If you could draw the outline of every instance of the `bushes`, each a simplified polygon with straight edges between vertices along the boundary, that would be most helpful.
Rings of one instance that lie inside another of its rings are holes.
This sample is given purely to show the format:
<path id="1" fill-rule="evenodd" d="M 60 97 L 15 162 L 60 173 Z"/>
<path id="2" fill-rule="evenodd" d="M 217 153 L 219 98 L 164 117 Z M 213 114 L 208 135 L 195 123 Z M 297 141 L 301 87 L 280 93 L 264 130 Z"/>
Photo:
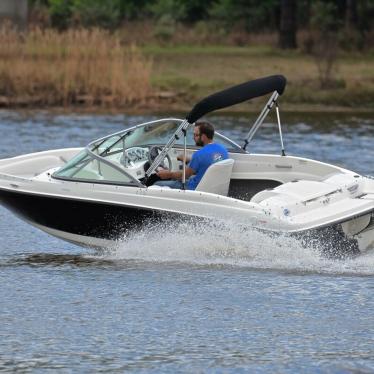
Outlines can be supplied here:
<path id="1" fill-rule="evenodd" d="M 96 0 L 75 0 L 72 5 L 71 9 L 73 16 L 73 21 L 84 27 L 96 26 L 108 29 L 114 28 L 118 27 L 120 20 L 120 0 L 108 0 L 104 2 Z"/>
<path id="2" fill-rule="evenodd" d="M 78 24 L 86 27 L 88 26 L 92 26 L 108 28 L 114 28 L 118 26 L 120 21 L 120 0 L 108 0 L 104 2 L 97 0 L 50 0 L 50 7 L 49 9 L 52 25 L 60 29 L 65 29 L 71 25 Z"/>
<path id="3" fill-rule="evenodd" d="M 167 40 L 171 28 L 175 28 L 175 24 L 182 23 L 190 25 L 202 22 L 207 22 L 219 28 L 224 28 L 228 32 L 235 29 L 238 34 L 245 32 L 253 34 L 285 31 L 281 26 L 283 20 L 296 18 L 298 30 L 308 31 L 313 23 L 321 26 L 319 30 L 328 25 L 330 30 L 343 35 L 339 39 L 340 46 L 347 49 L 362 49 L 372 47 L 370 36 L 373 30 L 374 0 L 351 1 L 333 0 L 302 0 L 293 2 L 294 6 L 284 7 L 286 0 L 188 0 L 30 0 L 31 9 L 44 7 L 47 11 L 41 14 L 49 13 L 50 25 L 64 30 L 70 26 L 101 27 L 114 30 L 124 22 L 138 20 L 149 21 L 156 24 L 159 29 L 155 33 L 163 36 L 160 37 Z"/>

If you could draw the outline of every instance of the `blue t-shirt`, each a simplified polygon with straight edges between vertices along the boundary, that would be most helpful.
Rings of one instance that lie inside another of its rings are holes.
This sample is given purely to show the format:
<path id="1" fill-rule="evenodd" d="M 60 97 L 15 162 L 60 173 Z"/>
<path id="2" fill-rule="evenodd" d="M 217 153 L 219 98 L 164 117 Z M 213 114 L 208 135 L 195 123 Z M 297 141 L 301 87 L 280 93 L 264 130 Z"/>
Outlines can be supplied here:
<path id="1" fill-rule="evenodd" d="M 228 152 L 224 146 L 216 143 L 211 143 L 206 145 L 201 149 L 194 153 L 190 162 L 189 167 L 195 171 L 195 175 L 191 176 L 188 181 L 187 186 L 187 190 L 195 190 L 197 186 L 202 178 L 208 167 L 214 163 L 228 158 Z"/>

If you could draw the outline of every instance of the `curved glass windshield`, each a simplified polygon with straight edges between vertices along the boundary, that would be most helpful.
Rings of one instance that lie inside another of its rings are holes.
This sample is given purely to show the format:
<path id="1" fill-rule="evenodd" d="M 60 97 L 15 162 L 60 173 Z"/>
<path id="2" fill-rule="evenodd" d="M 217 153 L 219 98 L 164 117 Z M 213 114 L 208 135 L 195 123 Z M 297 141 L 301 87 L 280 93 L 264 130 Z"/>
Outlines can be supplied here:
<path id="1" fill-rule="evenodd" d="M 182 120 L 172 119 L 174 120 L 162 120 L 146 123 L 102 139 L 89 144 L 90 150 L 100 155 L 104 155 L 130 148 L 137 147 L 144 147 L 156 145 L 163 146 L 168 142 L 182 122 Z M 240 146 L 220 134 L 216 132 L 215 135 L 214 141 L 223 145 L 227 148 L 229 152 L 243 152 Z M 188 148 L 197 148 L 193 136 L 193 131 L 191 127 L 187 132 L 186 142 Z M 184 138 L 183 136 L 176 140 L 174 147 L 184 147 Z"/>
<path id="2" fill-rule="evenodd" d="M 63 179 L 102 183 L 129 184 L 137 186 L 143 186 L 140 182 L 145 177 L 145 173 L 149 166 L 154 159 L 153 151 L 157 152 L 157 147 L 163 148 L 175 134 L 177 130 L 183 121 L 178 119 L 165 119 L 150 122 L 133 127 L 100 139 L 91 143 L 81 152 L 77 155 L 64 166 L 52 175 L 53 177 Z M 231 152 L 244 152 L 238 145 L 221 135 L 216 133 L 214 141 L 224 145 Z M 193 149 L 200 148 L 196 146 L 193 136 L 193 130 L 191 127 L 187 132 L 186 142 L 188 148 Z M 184 147 L 184 136 L 179 137 L 173 147 L 178 148 Z"/>
<path id="3" fill-rule="evenodd" d="M 99 158 L 94 158 L 85 150 L 83 150 L 66 164 L 66 165 L 53 174 L 53 176 L 62 179 L 76 179 L 82 181 L 91 181 L 99 183 L 134 184 L 135 182 L 133 178 L 109 163 Z"/>

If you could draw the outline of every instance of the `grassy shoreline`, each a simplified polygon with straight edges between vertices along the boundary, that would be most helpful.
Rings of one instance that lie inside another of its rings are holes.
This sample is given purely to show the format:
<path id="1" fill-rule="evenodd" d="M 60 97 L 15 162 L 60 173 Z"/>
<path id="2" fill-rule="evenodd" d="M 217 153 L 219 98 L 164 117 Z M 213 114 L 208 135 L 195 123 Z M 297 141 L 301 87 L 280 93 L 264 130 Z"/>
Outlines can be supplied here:
<path id="1" fill-rule="evenodd" d="M 12 110 L 19 111 L 48 111 L 52 113 L 69 113 L 73 112 L 80 113 L 104 113 L 138 115 L 144 114 L 163 115 L 179 114 L 186 115 L 197 101 L 183 102 L 157 102 L 156 104 L 153 102 L 135 103 L 131 105 L 126 105 L 118 106 L 98 104 L 94 105 L 83 102 L 78 104 L 63 105 L 41 104 L 32 98 L 23 97 L 20 102 L 14 103 L 4 102 L 0 95 L 0 111 Z M 288 104 L 284 97 L 279 98 L 279 102 L 282 112 L 291 113 L 336 113 L 359 114 L 374 114 L 374 107 L 345 106 L 314 104 Z M 247 106 L 239 105 L 233 107 L 217 111 L 219 115 L 238 115 L 248 113 L 257 113 L 264 107 L 260 105 Z"/>
<path id="2" fill-rule="evenodd" d="M 289 81 L 280 102 L 283 111 L 297 111 L 374 112 L 374 55 L 369 53 L 365 55 L 357 53 L 342 54 L 337 61 L 332 78 L 334 85 L 328 89 L 321 89 L 317 64 L 312 56 L 296 51 L 283 51 L 267 46 L 256 46 L 238 47 L 219 45 L 202 46 L 180 45 L 175 46 L 145 45 L 141 47 L 122 45 L 118 37 L 101 30 L 71 30 L 64 33 L 35 30 L 21 38 L 10 30 L 0 30 L 0 108 L 57 109 L 92 111 L 107 111 L 137 113 L 187 112 L 200 99 L 216 91 L 251 79 L 274 74 L 284 74 Z M 256 111 L 263 105 L 263 99 L 257 99 L 225 111 L 229 113 Z"/>

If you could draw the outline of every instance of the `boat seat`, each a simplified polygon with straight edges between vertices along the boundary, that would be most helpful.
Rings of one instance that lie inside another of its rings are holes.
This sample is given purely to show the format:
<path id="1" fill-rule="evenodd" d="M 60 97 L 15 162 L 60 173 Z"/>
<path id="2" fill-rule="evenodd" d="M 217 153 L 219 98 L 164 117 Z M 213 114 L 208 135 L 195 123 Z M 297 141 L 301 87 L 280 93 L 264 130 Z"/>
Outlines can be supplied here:
<path id="1" fill-rule="evenodd" d="M 234 163 L 234 159 L 228 159 L 219 161 L 211 165 L 206 171 L 196 188 L 196 191 L 207 192 L 227 196 L 229 188 L 231 174 Z"/>

